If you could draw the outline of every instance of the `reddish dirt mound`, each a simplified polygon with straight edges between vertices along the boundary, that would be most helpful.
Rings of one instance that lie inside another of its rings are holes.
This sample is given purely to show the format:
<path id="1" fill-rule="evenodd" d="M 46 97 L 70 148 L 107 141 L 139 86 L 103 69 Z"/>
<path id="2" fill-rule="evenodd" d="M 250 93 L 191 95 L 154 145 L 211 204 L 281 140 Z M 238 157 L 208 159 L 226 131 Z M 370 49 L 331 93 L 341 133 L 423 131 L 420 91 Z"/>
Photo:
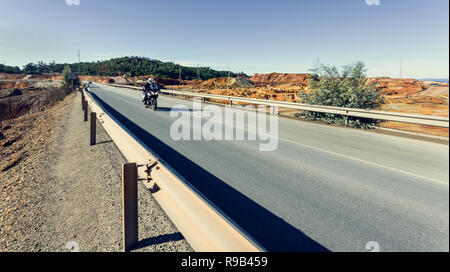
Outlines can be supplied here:
<path id="1" fill-rule="evenodd" d="M 63 76 L 54 76 L 50 79 L 54 81 L 59 81 L 63 80 Z"/>
<path id="2" fill-rule="evenodd" d="M 121 76 L 117 76 L 115 77 L 111 77 L 111 78 L 114 82 L 115 83 L 117 84 L 128 85 L 130 84 L 130 81 L 125 78 Z"/>
<path id="3" fill-rule="evenodd" d="M 62 76 L 60 75 L 51 74 L 37 75 L 16 74 L 8 74 L 0 73 L 0 80 L 54 80 L 54 81 L 58 80 L 62 80 Z"/>
<path id="4" fill-rule="evenodd" d="M 153 80 L 154 78 L 155 83 L 162 85 L 179 85 L 182 83 L 179 80 L 175 79 L 170 79 L 158 77 L 154 77 Z"/>
<path id="5" fill-rule="evenodd" d="M 413 79 L 404 79 L 382 78 L 369 78 L 369 82 L 375 81 L 380 88 L 381 86 L 383 94 L 388 95 L 398 95 L 411 94 L 424 91 L 429 88 L 429 85 L 423 83 L 424 82 Z"/>
<path id="6" fill-rule="evenodd" d="M 23 89 L 31 87 L 29 82 L 23 82 L 19 81 L 17 82 L 11 81 L 8 81 L 4 82 L 0 82 L 0 89 Z"/>
<path id="7" fill-rule="evenodd" d="M 231 88 L 242 88 L 255 86 L 253 82 L 246 78 L 239 78 L 223 77 L 221 78 L 216 78 L 208 80 L 202 83 L 201 86 L 202 87 L 210 89 Z"/>
<path id="8" fill-rule="evenodd" d="M 269 74 L 256 74 L 252 77 L 249 79 L 253 82 L 257 84 L 286 84 L 290 83 L 301 84 L 307 84 L 309 76 L 309 74 L 286 74 L 276 73 L 273 73 Z"/>
<path id="9" fill-rule="evenodd" d="M 26 76 L 23 74 L 10 74 L 0 73 L 0 80 L 17 80 L 21 79 Z"/>
<path id="10" fill-rule="evenodd" d="M 194 79 L 192 80 L 182 80 L 182 84 L 184 85 L 191 86 L 198 86 L 205 81 L 201 80 Z"/>

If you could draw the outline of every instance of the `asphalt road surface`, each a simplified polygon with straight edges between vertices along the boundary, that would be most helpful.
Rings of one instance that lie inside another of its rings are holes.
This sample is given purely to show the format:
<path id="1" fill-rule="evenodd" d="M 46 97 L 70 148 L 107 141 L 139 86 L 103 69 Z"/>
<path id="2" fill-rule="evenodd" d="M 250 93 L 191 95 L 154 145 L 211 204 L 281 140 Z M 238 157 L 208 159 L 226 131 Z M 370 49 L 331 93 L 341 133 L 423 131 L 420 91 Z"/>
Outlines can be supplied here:
<path id="1" fill-rule="evenodd" d="M 192 101 L 170 98 L 162 95 L 158 100 L 159 110 L 146 109 L 141 101 L 140 93 L 132 90 L 92 84 L 90 89 L 103 106 L 137 137 L 263 246 L 269 251 L 366 251 L 379 247 L 379 251 L 449 251 L 449 149 L 446 145 L 352 129 L 335 127 L 283 118 L 278 119 L 279 133 L 278 148 L 271 152 L 260 152 L 260 141 L 198 141 L 172 140 L 170 129 L 176 118 L 170 116 L 172 110 L 176 113 L 193 113 Z"/>

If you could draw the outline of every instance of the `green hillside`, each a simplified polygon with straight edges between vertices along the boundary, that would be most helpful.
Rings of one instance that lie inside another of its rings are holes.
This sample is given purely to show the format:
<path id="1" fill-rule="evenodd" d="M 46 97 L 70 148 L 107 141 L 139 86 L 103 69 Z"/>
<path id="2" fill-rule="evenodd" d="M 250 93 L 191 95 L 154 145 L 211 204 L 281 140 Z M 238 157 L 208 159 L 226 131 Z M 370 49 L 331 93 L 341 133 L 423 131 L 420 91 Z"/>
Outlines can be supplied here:
<path id="1" fill-rule="evenodd" d="M 226 71 L 217 71 L 207 67 L 189 67 L 183 66 L 170 62 L 164 62 L 148 58 L 140 57 L 123 57 L 104 61 L 86 62 L 72 64 L 68 64 L 74 72 L 79 71 L 79 75 L 106 76 L 113 76 L 126 75 L 130 77 L 136 76 L 151 75 L 167 78 L 178 79 L 181 71 L 181 77 L 186 80 L 195 79 L 199 76 L 199 78 L 204 80 L 218 77 L 222 77 L 230 75 L 235 77 L 234 73 Z M 47 63 L 39 62 L 37 64 L 29 63 L 22 68 L 0 65 L 0 73 L 20 73 L 31 74 L 54 73 L 62 73 L 66 64 Z"/>

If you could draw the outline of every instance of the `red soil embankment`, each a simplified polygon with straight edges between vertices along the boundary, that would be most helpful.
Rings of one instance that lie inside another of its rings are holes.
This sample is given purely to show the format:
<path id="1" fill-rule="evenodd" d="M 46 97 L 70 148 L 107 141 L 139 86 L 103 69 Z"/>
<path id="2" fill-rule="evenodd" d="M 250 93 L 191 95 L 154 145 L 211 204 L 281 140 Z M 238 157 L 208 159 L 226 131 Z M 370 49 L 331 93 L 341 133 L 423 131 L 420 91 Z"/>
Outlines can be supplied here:
<path id="1" fill-rule="evenodd" d="M 249 79 L 256 84 L 287 84 L 291 83 L 298 84 L 308 84 L 309 74 L 286 74 L 276 73 L 273 73 L 269 74 L 256 74 L 252 77 Z"/>
<path id="2" fill-rule="evenodd" d="M 0 89 L 24 89 L 29 87 L 30 85 L 30 83 L 29 82 L 17 81 L 7 81 L 1 82 L 0 80 Z"/>
<path id="3" fill-rule="evenodd" d="M 201 87 L 210 89 L 231 88 L 238 88 L 253 87 L 254 83 L 248 79 L 246 78 L 241 77 L 237 78 L 226 77 L 222 77 L 220 78 L 216 78 L 205 81 L 199 85 L 201 86 Z"/>

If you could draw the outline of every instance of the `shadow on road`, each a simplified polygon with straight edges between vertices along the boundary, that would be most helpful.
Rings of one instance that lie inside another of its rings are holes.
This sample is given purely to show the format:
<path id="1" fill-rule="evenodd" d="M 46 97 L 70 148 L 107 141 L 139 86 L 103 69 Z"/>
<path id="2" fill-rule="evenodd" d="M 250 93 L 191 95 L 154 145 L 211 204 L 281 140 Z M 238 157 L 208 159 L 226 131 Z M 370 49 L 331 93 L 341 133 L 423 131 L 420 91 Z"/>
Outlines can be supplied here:
<path id="1" fill-rule="evenodd" d="M 327 249 L 307 236 L 299 230 L 247 197 L 187 158 L 149 133 L 115 110 L 93 93 L 95 99 L 124 126 L 166 162 L 220 209 L 266 249 L 271 252 L 328 252 Z"/>
<path id="2" fill-rule="evenodd" d="M 174 111 L 172 112 L 187 112 L 202 111 L 200 110 L 188 109 L 182 108 L 178 108 L 174 107 L 174 108 L 163 107 L 159 107 L 155 110 L 157 111 L 166 112 Z"/>

